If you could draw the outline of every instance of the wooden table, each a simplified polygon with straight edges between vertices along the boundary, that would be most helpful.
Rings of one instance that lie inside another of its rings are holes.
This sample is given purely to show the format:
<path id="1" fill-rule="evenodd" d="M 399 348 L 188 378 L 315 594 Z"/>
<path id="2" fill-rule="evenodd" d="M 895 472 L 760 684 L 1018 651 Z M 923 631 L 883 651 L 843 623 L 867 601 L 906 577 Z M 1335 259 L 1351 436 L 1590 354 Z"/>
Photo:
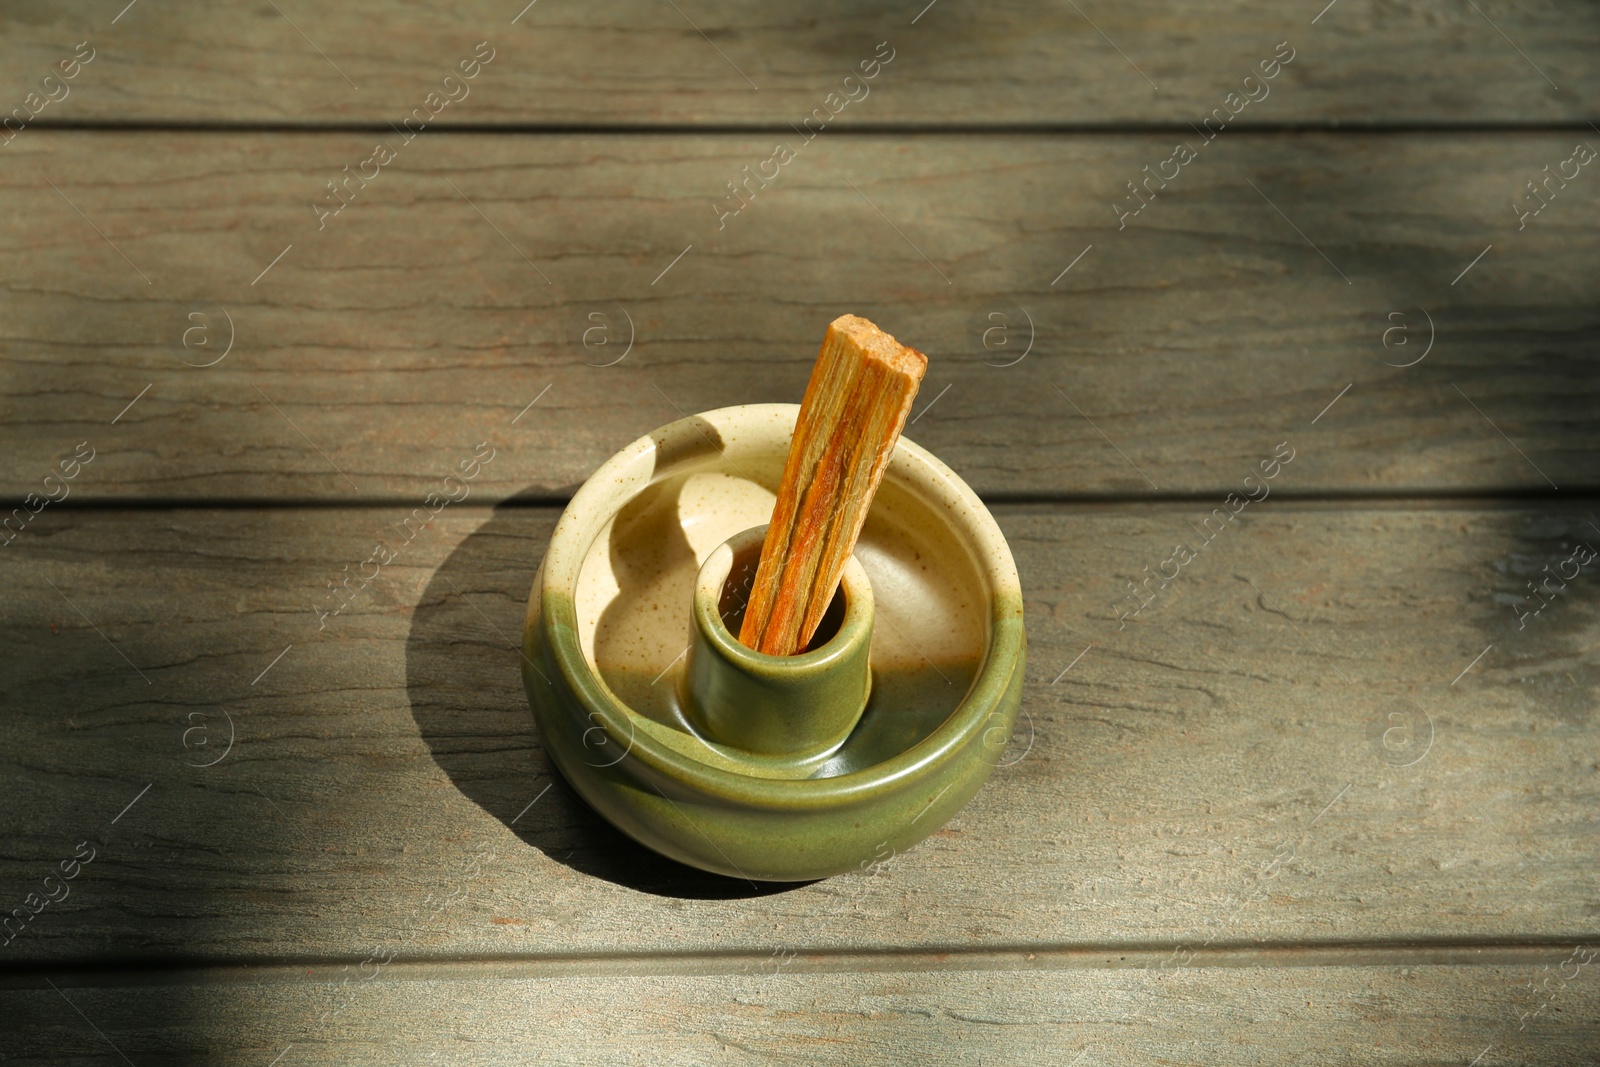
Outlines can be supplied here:
<path id="1" fill-rule="evenodd" d="M 735 1 L 332 4 L 73 1 L 1 11 L 0 192 L 0 454 L 5 455 L 3 814 L 0 1061 L 113 1064 L 746 1064 L 1591 1063 L 1600 1052 L 1599 563 L 1597 356 L 1600 174 L 1574 146 L 1598 146 L 1600 8 L 1580 0 L 1042 3 L 777 6 Z M 926 843 L 863 874 L 789 888 L 722 880 L 658 860 L 598 820 L 549 767 L 529 715 L 512 648 L 534 571 L 564 500 L 607 455 L 680 415 L 731 404 L 798 400 L 825 322 L 847 310 L 868 316 L 933 358 L 909 431 L 989 501 L 1021 569 L 1031 647 L 1025 713 L 999 770 L 971 805 Z M 375 539 L 419 510 L 428 523 L 376 577 L 365 566 Z M 441 502 L 444 475 L 491 449 L 467 497 Z"/>

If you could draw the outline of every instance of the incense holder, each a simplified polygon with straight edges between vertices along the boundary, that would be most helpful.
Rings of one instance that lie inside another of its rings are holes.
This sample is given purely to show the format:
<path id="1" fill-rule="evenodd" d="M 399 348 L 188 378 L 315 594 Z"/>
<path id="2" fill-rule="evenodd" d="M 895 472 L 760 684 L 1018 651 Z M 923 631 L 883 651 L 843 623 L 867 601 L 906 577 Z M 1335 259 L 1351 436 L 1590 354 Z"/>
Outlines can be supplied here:
<path id="1" fill-rule="evenodd" d="M 1020 702 L 1026 650 L 1020 585 L 1008 546 L 989 512 L 955 472 L 903 436 L 898 443 L 827 618 L 807 649 L 791 657 L 767 656 L 739 645 L 735 635 L 799 410 L 798 405 L 748 405 L 701 413 L 660 428 L 613 455 L 575 494 L 554 531 L 530 593 L 523 635 L 523 678 L 543 743 L 559 771 L 596 811 L 639 842 L 678 861 L 733 877 L 773 881 L 810 880 L 870 866 L 934 833 L 978 791 L 1007 746 Z"/>

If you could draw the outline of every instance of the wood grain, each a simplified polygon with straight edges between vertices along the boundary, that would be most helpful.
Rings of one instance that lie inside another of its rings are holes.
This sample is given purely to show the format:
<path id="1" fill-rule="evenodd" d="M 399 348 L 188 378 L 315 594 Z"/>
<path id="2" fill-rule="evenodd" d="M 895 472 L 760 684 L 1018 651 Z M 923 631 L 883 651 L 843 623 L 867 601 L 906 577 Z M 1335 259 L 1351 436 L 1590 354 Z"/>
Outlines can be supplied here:
<path id="1" fill-rule="evenodd" d="M 746 646 L 771 655 L 793 655 L 809 645 L 836 591 L 927 368 L 926 355 L 903 345 L 865 319 L 846 314 L 829 323 L 800 408 L 739 635 Z"/>
<path id="2" fill-rule="evenodd" d="M 9 1063 L 1063 1063 L 1587 1064 L 1600 1046 L 1600 983 L 1572 954 L 1600 948 L 1592 858 L 1600 845 L 1599 574 L 1591 564 L 1553 593 L 1549 570 L 1600 539 L 1595 300 L 1600 261 L 1593 167 L 1520 220 L 1516 199 L 1592 134 L 1600 8 L 1583 2 L 1125 2 L 776 6 L 746 1 L 339 5 L 61 2 L 0 10 L 0 279 L 0 494 L 19 511 L 0 535 L 0 888 L 0 1058 Z M 655 859 L 591 814 L 542 757 L 512 643 L 556 502 L 629 439 L 695 410 L 799 395 L 818 323 L 852 309 L 919 341 L 940 367 L 910 433 L 994 501 L 1026 589 L 1032 676 L 1005 764 L 969 807 L 924 844 L 856 876 L 779 889 L 719 879 Z M 1295 57 L 1175 178 L 1175 146 L 1282 43 Z M 28 97 L 83 43 L 95 51 L 58 102 Z M 459 100 L 442 79 L 492 51 Z M 376 577 L 361 577 L 379 537 L 401 548 Z"/>
<path id="3" fill-rule="evenodd" d="M 1543 492 L 1594 489 L 1600 456 L 1593 291 L 1600 276 L 1599 184 L 1587 170 L 1520 231 L 1510 200 L 1535 173 L 1572 155 L 1570 134 L 1220 136 L 1121 231 L 1111 205 L 1132 178 L 1172 155 L 1171 136 L 819 138 L 720 230 L 715 204 L 728 180 L 771 154 L 771 137 L 420 136 L 321 229 L 312 205 L 329 181 L 371 156 L 374 135 L 93 134 L 32 131 L 14 141 L 0 170 L 0 265 L 12 296 L 0 328 L 0 480 L 15 503 L 83 440 L 100 454 L 72 487 L 72 500 L 417 500 L 482 439 L 511 430 L 525 447 L 474 483 L 474 503 L 524 495 L 561 499 L 627 441 L 695 410 L 799 396 L 815 355 L 815 324 L 854 309 L 925 349 L 937 365 L 907 436 L 935 452 L 983 494 L 1061 497 L 1226 492 L 1287 434 L 1308 443 L 1283 492 Z"/>
<path id="4" fill-rule="evenodd" d="M 5 586 L 0 775 L 8 784 L 0 878 L 16 901 L 83 840 L 98 850 L 64 902 L 44 908 L 0 963 L 166 958 L 240 962 L 363 957 L 377 943 L 415 960 L 727 951 L 848 950 L 1186 946 L 1596 938 L 1592 860 L 1600 835 L 1600 746 L 1594 564 L 1522 629 L 1512 605 L 1543 567 L 1600 538 L 1578 508 L 1313 506 L 1268 498 L 1243 509 L 1125 629 L 1127 582 L 1159 567 L 1210 513 L 1189 506 L 999 507 L 996 516 L 1014 551 L 1027 601 L 1031 676 L 1013 745 L 976 801 L 923 845 L 859 875 L 774 891 L 674 867 L 620 838 L 557 781 L 540 751 L 511 645 L 554 512 L 449 505 L 344 613 L 324 618 L 328 588 L 402 512 L 375 508 L 46 513 L 0 557 Z"/>
<path id="5" fill-rule="evenodd" d="M 1283 1064 L 1287 1050 L 1306 1063 L 1462 1065 L 1483 1054 L 1483 1064 L 1588 1064 L 1600 1037 L 1595 1021 L 1600 995 L 1592 964 L 1559 992 L 1553 1007 L 1520 1029 L 1520 1016 L 1541 1003 L 1528 991 L 1556 972 L 1572 950 L 1561 946 L 1524 960 L 1475 966 L 1425 965 L 1141 969 L 1045 970 L 1023 961 L 1019 969 L 967 972 L 808 973 L 781 948 L 745 961 L 748 972 L 701 977 L 544 977 L 537 967 L 504 963 L 452 969 L 407 967 L 342 971 L 337 966 L 159 974 L 134 983 L 125 976 L 54 976 L 55 990 L 36 977 L 0 990 L 0 1006 L 12 1026 L 8 1054 L 25 1063 L 122 1063 L 117 1049 L 135 1063 L 259 1065 L 278 1055 L 299 1064 L 525 1064 L 535 1048 L 541 1064 L 901 1064 L 1037 1063 L 1095 1065 L 1192 1063 Z"/>
<path id="6" fill-rule="evenodd" d="M 838 1 L 779 11 L 753 0 L 703 0 L 674 6 L 637 0 L 592 4 L 415 0 L 345 7 L 300 0 L 237 7 L 186 0 L 132 7 L 67 0 L 45 6 L 24 6 L 0 15 L 0 61 L 8 109 L 87 38 L 101 55 L 74 82 L 70 97 L 40 113 L 40 121 L 400 122 L 482 40 L 498 52 L 465 99 L 442 110 L 441 124 L 796 122 L 848 86 L 842 81 L 885 40 L 895 59 L 835 121 L 840 125 L 887 123 L 1120 123 L 1196 121 L 1287 39 L 1299 53 L 1272 95 L 1240 116 L 1251 123 L 1565 121 L 1590 120 L 1600 81 L 1592 58 L 1600 44 L 1600 13 L 1580 0 L 1444 6 L 1412 0 L 1378 4 L 1272 4 L 1266 0 L 1052 4 L 1036 0 L 972 6 L 948 3 L 858 6 Z"/>

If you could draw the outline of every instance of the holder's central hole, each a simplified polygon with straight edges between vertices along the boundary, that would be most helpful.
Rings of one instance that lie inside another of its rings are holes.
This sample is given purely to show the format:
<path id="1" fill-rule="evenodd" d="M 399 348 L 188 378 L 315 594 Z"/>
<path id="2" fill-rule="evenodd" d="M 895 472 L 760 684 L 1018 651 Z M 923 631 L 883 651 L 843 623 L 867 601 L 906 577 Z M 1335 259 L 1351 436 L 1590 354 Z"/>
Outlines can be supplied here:
<path id="1" fill-rule="evenodd" d="M 730 634 L 737 636 L 740 630 L 759 562 L 762 545 L 759 541 L 754 545 L 736 553 L 728 576 L 724 583 L 718 602 L 719 615 Z M 837 634 L 845 614 L 846 601 L 842 584 L 836 589 L 828 607 L 811 641 L 796 654 L 802 654 L 821 648 Z"/>

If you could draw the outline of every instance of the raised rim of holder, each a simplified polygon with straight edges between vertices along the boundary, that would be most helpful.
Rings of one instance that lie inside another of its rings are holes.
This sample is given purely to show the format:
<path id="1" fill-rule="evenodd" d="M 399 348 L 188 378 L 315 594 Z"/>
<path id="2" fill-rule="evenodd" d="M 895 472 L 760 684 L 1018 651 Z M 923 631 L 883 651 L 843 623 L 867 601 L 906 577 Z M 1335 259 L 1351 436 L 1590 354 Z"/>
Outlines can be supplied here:
<path id="1" fill-rule="evenodd" d="M 859 722 L 871 691 L 869 652 L 873 633 L 874 597 L 869 578 L 854 554 L 847 557 L 834 598 L 839 609 L 833 629 L 816 647 L 790 656 L 767 654 L 743 645 L 723 617 L 722 604 L 735 564 L 743 560 L 752 574 L 769 525 L 763 524 L 736 533 L 713 550 L 697 573 L 692 602 L 691 643 L 680 692 L 687 719 L 714 742 L 768 758 L 785 758 L 797 765 L 816 763 L 839 748 Z"/>

